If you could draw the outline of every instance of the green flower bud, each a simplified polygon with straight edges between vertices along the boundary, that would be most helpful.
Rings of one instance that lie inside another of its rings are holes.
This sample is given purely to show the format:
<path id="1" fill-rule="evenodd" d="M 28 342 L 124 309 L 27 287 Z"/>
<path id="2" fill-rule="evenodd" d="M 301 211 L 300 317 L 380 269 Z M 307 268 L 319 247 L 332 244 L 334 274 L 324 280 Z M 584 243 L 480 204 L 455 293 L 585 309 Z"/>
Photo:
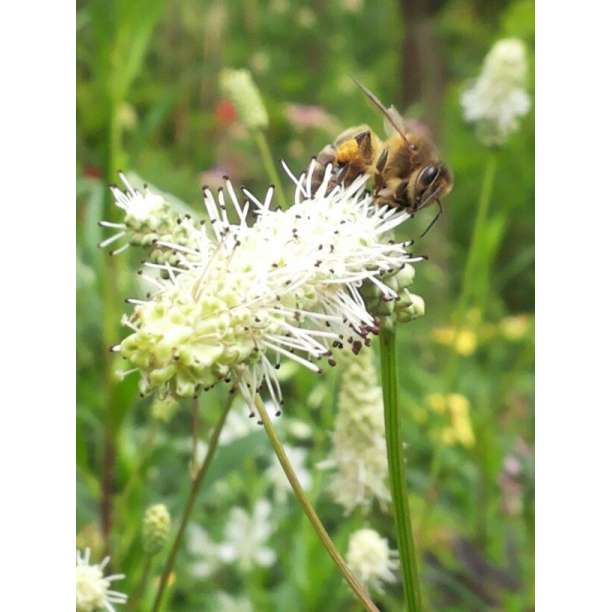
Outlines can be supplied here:
<path id="1" fill-rule="evenodd" d="M 154 419 L 164 423 L 168 423 L 173 418 L 177 411 L 179 403 L 172 395 L 168 395 L 163 397 L 157 396 L 153 402 L 151 410 L 152 410 L 152 415 Z"/>
<path id="2" fill-rule="evenodd" d="M 408 290 L 404 290 L 399 300 L 396 304 L 395 312 L 396 318 L 398 322 L 407 322 L 425 315 L 425 303 L 422 297 L 415 294 L 411 294 Z"/>
<path id="3" fill-rule="evenodd" d="M 394 275 L 394 279 L 396 280 L 397 284 L 397 291 L 401 293 L 405 289 L 411 286 L 414 280 L 415 276 L 415 270 L 413 266 L 407 263 L 401 270 Z"/>
<path id="4" fill-rule="evenodd" d="M 143 538 L 143 548 L 147 554 L 153 555 L 159 552 L 163 547 L 168 537 L 171 524 L 171 519 L 168 510 L 164 504 L 156 504 L 149 507 L 145 512 L 143 520 L 142 532 Z"/>

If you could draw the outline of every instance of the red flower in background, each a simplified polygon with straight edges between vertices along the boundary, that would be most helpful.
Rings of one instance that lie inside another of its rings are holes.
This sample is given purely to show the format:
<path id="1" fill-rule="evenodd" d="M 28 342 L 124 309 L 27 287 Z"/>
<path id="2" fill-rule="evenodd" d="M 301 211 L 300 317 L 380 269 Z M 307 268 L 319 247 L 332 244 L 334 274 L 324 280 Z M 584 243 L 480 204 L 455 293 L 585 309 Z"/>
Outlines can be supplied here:
<path id="1" fill-rule="evenodd" d="M 218 122 L 222 124 L 230 124 L 236 120 L 237 114 L 234 106 L 229 100 L 224 98 L 219 101 L 216 106 L 215 111 L 215 116 Z"/>

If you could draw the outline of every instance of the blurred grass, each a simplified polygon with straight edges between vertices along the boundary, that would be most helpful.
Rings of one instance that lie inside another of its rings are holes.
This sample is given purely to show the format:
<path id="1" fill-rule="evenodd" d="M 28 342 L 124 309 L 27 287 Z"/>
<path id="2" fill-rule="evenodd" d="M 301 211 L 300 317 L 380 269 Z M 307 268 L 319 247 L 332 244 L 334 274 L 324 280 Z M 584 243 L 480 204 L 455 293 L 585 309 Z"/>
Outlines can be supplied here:
<path id="1" fill-rule="evenodd" d="M 96 221 L 114 216 L 106 186 L 123 167 L 200 210 L 200 185 L 224 174 L 260 193 L 269 181 L 252 138 L 227 111 L 218 88 L 218 73 L 225 67 L 250 67 L 265 99 L 272 123 L 266 134 L 275 158 L 284 157 L 292 167 L 300 168 L 344 127 L 367 121 L 380 130 L 380 122 L 348 77 L 357 76 L 385 101 L 429 120 L 456 181 L 440 222 L 417 246 L 431 258 L 418 266 L 415 290 L 427 300 L 427 316 L 399 330 L 400 389 L 409 461 L 408 476 L 417 526 L 428 516 L 417 543 L 422 559 L 425 595 L 431 610 L 533 610 L 533 369 L 534 223 L 533 114 L 499 152 L 488 213 L 476 236 L 473 271 L 463 279 L 488 153 L 462 119 L 458 99 L 467 79 L 474 77 L 490 44 L 500 36 L 519 36 L 528 43 L 533 67 L 533 2 L 527 0 L 486 2 L 477 0 L 423 2 L 415 22 L 407 23 L 403 4 L 389 0 L 379 2 L 197 1 L 90 0 L 78 3 L 77 122 L 78 339 L 77 438 L 78 495 L 77 526 L 81 541 L 104 549 L 98 527 L 106 521 L 114 567 L 128 576 L 119 589 L 131 592 L 140 577 L 139 526 L 146 505 L 162 499 L 177 517 L 188 487 L 188 453 L 177 450 L 177 441 L 189 437 L 189 410 L 158 432 L 150 455 L 143 458 L 142 445 L 147 435 L 149 401 L 138 399 L 135 379 L 114 380 L 115 357 L 106 349 L 119 338 L 123 296 L 133 294 L 137 256 L 130 253 L 111 260 L 95 247 L 103 237 Z M 280 560 L 270 569 L 244 573 L 226 566 L 206 580 L 189 573 L 190 554 L 180 554 L 169 610 L 214 610 L 213 592 L 245 593 L 256 610 L 357 610 L 294 500 L 274 507 L 275 533 L 271 542 Z M 194 519 L 219 538 L 230 506 L 250 507 L 267 490 L 257 474 L 274 459 L 260 431 L 220 449 Z M 311 470 L 328 455 L 334 413 L 335 373 L 319 379 L 297 369 L 284 383 L 288 418 L 299 418 L 313 427 L 313 439 L 307 445 Z M 310 495 L 341 551 L 351 531 L 368 523 L 393 540 L 392 526 L 384 512 L 344 517 L 325 491 L 326 473 L 321 472 Z M 446 415 L 432 412 L 427 399 L 432 393 L 459 393 L 469 400 L 474 445 L 445 444 L 437 435 Z M 399 587 L 393 587 L 379 600 L 385 610 L 398 610 Z M 205 423 L 212 423 L 222 395 L 206 396 Z M 287 104 L 318 106 L 319 115 L 288 115 Z M 401 231 L 414 238 L 431 218 L 425 213 Z M 116 501 L 136 468 L 140 474 L 126 504 Z M 407 58 L 404 43 L 417 40 L 420 54 Z M 101 519 L 101 502 L 113 500 L 115 512 Z M 405 65 L 414 66 L 414 77 L 406 78 Z M 464 305 L 461 298 L 467 280 L 470 286 Z M 161 556 L 152 570 L 159 576 Z"/>

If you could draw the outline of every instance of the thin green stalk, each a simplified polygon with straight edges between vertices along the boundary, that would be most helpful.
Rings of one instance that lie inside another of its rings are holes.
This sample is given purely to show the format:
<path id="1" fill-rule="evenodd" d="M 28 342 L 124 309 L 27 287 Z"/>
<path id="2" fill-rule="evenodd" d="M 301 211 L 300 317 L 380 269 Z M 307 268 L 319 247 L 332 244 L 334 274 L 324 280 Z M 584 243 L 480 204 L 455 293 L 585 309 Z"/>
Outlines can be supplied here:
<path id="1" fill-rule="evenodd" d="M 191 462 L 192 478 L 195 478 L 197 474 L 197 452 L 199 437 L 199 424 L 198 413 L 199 403 L 197 398 L 194 398 L 192 402 L 192 439 Z"/>
<path id="2" fill-rule="evenodd" d="M 259 415 L 272 446 L 299 502 L 326 550 L 337 566 L 350 587 L 365 609 L 371 612 L 380 612 L 370 598 L 366 590 L 353 574 L 338 551 L 315 511 L 306 496 L 284 450 L 283 446 L 274 429 L 261 398 L 256 396 L 256 405 Z"/>
<path id="3" fill-rule="evenodd" d="M 255 140 L 260 152 L 265 169 L 270 181 L 276 188 L 281 206 L 284 210 L 288 208 L 288 203 L 284 193 L 281 181 L 275 166 L 267 140 L 262 130 L 256 128 L 253 132 Z"/>
<path id="4" fill-rule="evenodd" d="M 218 445 L 219 438 L 224 425 L 232 403 L 234 395 L 230 394 L 223 408 L 222 412 L 210 438 L 207 452 L 202 465 L 193 479 L 188 499 L 181 518 L 180 524 L 162 572 L 152 610 L 152 612 L 157 612 L 160 608 L 169 577 L 172 572 L 180 546 L 198 494 L 211 463 Z"/>
<path id="5" fill-rule="evenodd" d="M 455 332 L 450 344 L 454 345 L 457 335 L 465 324 L 470 299 L 474 297 L 474 286 L 476 282 L 476 274 L 479 254 L 481 249 L 487 217 L 491 202 L 497 163 L 496 152 L 492 152 L 486 164 L 478 204 L 477 212 L 464 269 L 460 294 L 454 319 L 455 327 Z M 454 386 L 459 362 L 459 354 L 454 350 L 447 364 L 444 378 L 448 387 Z"/>
<path id="6" fill-rule="evenodd" d="M 440 477 L 442 465 L 442 453 L 444 449 L 441 444 L 436 444 L 433 450 L 433 455 L 430 466 L 428 478 L 428 486 L 424 498 L 424 505 L 420 522 L 416 528 L 416 533 L 419 537 L 419 540 L 423 540 L 426 536 L 427 531 L 432 514 L 432 508 L 437 497 L 437 493 L 438 481 Z"/>
<path id="7" fill-rule="evenodd" d="M 157 434 L 158 426 L 158 422 L 151 422 L 148 427 L 145 439 L 139 447 L 139 458 L 136 465 L 132 470 L 127 482 L 121 493 L 117 496 L 116 505 L 122 508 L 129 502 L 129 498 L 134 488 L 142 479 L 142 471 L 144 466 L 150 458 L 150 455 L 155 445 L 155 439 Z"/>
<path id="8" fill-rule="evenodd" d="M 481 250 L 481 245 L 483 238 L 488 213 L 492 197 L 493 187 L 497 163 L 496 153 L 492 153 L 487 161 L 480 194 L 476 218 L 472 234 L 464 271 L 458 311 L 459 319 L 458 324 L 462 324 L 467 308 L 467 303 L 473 291 L 474 277 L 477 265 L 478 255 Z"/>
<path id="9" fill-rule="evenodd" d="M 113 517 L 113 486 L 116 449 L 116 429 L 113 412 L 114 407 L 113 392 L 115 381 L 113 370 L 113 354 L 104 349 L 103 354 L 104 415 L 103 454 L 101 470 L 101 492 L 99 506 L 101 527 L 104 540 L 106 553 L 110 554 L 110 539 Z M 117 297 L 118 293 L 116 266 L 113 258 L 108 257 L 103 260 L 104 272 L 102 276 L 103 319 L 102 324 L 103 343 L 106 350 L 115 343 L 119 318 L 117 307 L 118 301 Z M 110 103 L 106 139 L 106 178 L 110 184 L 117 169 L 118 160 L 121 155 L 121 132 L 117 117 L 117 105 Z M 110 191 L 106 189 L 105 200 L 105 218 L 112 219 L 113 214 Z"/>
<path id="10" fill-rule="evenodd" d="M 390 484 L 401 566 L 404 591 L 408 612 L 421 612 L 422 608 L 417 562 L 416 549 L 413 538 L 402 450 L 402 441 L 400 433 L 397 366 L 396 362 L 395 329 L 392 323 L 382 326 L 380 334 L 380 351 L 385 423 L 385 430 Z"/>
<path id="11" fill-rule="evenodd" d="M 147 554 L 140 579 L 137 586 L 129 597 L 128 604 L 128 609 L 133 610 L 138 609 L 138 605 L 146 586 L 148 580 L 152 564 L 152 556 Z"/>

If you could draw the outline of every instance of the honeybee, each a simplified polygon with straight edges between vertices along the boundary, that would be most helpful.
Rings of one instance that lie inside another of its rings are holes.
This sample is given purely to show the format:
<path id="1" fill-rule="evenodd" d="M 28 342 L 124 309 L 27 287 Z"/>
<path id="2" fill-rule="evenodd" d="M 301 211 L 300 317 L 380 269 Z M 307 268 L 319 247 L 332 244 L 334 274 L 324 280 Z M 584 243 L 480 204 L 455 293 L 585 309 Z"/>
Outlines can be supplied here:
<path id="1" fill-rule="evenodd" d="M 449 169 L 439 158 L 438 152 L 425 127 L 417 122 L 404 119 L 394 107 L 385 108 L 381 101 L 365 86 L 355 80 L 357 85 L 384 117 L 387 137 L 384 141 L 366 124 L 347 129 L 338 136 L 333 144 L 326 145 L 317 156 L 312 182 L 313 187 L 317 188 L 323 180 L 326 166 L 331 162 L 333 170 L 330 188 L 339 183 L 349 183 L 361 174 L 367 174 L 373 180 L 373 194 L 375 202 L 380 205 L 386 204 L 404 208 L 413 214 L 435 202 L 438 206 L 438 213 L 422 235 L 426 234 L 442 213 L 440 200 L 452 190 L 453 180 Z"/>

